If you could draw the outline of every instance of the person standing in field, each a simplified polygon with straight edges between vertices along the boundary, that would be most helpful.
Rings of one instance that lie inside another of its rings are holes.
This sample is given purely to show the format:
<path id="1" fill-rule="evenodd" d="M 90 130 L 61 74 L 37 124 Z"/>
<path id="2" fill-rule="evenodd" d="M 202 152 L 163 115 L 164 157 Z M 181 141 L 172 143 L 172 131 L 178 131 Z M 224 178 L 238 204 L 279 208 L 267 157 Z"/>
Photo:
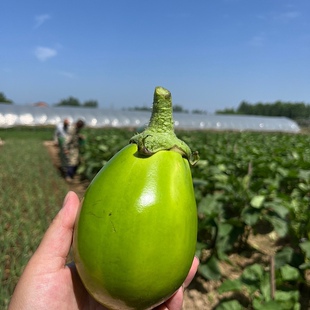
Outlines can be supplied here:
<path id="1" fill-rule="evenodd" d="M 70 124 L 69 120 L 66 117 L 61 124 L 60 122 L 56 127 L 54 137 L 55 143 L 59 148 L 59 154 L 61 169 L 62 172 L 65 173 L 67 164 L 66 161 L 66 156 L 64 152 L 63 146 L 66 136 L 67 136 L 68 128 Z"/>
<path id="2" fill-rule="evenodd" d="M 65 178 L 67 182 L 71 183 L 76 173 L 80 160 L 80 149 L 81 141 L 85 140 L 84 136 L 80 134 L 80 130 L 84 127 L 85 123 L 81 120 L 79 120 L 68 127 L 67 134 L 64 141 L 63 146 L 64 153 L 66 157 L 66 165 Z"/>
<path id="3" fill-rule="evenodd" d="M 70 123 L 69 120 L 70 119 L 65 118 L 62 123 L 57 124 L 55 131 L 54 138 L 55 142 L 59 145 L 62 145 L 64 140 L 67 133 L 68 128 Z"/>

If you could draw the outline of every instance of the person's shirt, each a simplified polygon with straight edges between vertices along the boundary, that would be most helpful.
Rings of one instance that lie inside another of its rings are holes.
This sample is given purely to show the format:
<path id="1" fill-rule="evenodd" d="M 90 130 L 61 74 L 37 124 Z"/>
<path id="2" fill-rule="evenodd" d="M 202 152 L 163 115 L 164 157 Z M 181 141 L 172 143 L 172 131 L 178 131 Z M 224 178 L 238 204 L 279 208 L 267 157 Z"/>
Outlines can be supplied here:
<path id="1" fill-rule="evenodd" d="M 64 142 L 64 148 L 68 150 L 71 149 L 79 148 L 79 134 L 78 132 L 75 124 L 73 124 L 68 127 Z"/>
<path id="2" fill-rule="evenodd" d="M 65 138 L 65 137 L 67 134 L 67 132 L 63 123 L 58 123 L 60 124 L 57 124 L 55 132 L 55 137 L 60 138 Z"/>

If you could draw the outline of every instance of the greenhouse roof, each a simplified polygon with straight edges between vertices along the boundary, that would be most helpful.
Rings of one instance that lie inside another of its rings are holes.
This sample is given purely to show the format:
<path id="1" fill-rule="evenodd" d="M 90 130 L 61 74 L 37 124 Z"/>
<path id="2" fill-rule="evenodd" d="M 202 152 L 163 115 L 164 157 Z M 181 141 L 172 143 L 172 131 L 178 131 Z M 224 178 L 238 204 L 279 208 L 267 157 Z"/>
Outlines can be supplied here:
<path id="1" fill-rule="evenodd" d="M 83 119 L 88 127 L 133 127 L 135 128 L 144 126 L 148 123 L 150 116 L 150 112 L 144 111 L 135 111 L 110 109 L 61 107 L 42 107 L 26 106 L 7 104 L 0 104 L 0 127 L 4 128 L 23 125 L 24 126 L 55 125 L 67 118 L 71 121 L 75 121 L 79 119 Z M 296 122 L 284 117 L 268 117 L 237 115 L 213 115 L 185 113 L 174 113 L 175 128 L 186 129 L 232 130 L 241 131 L 269 131 L 292 132 L 299 132 L 300 129 Z"/>

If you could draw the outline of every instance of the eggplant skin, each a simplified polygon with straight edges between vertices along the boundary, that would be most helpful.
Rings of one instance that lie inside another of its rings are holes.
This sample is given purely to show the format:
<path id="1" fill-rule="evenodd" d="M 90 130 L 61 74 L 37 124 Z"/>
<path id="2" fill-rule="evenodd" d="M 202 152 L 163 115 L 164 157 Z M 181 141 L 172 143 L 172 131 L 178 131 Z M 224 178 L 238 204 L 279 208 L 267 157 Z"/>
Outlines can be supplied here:
<path id="1" fill-rule="evenodd" d="M 116 154 L 98 173 L 89 186 L 81 203 L 74 232 L 73 245 L 74 258 L 78 272 L 84 285 L 90 294 L 100 303 L 110 309 L 124 310 L 135 309 L 150 309 L 171 297 L 182 284 L 186 277 L 191 266 L 195 252 L 197 236 L 197 211 L 189 162 L 178 153 L 173 151 L 160 151 L 148 157 L 144 157 L 138 154 L 136 144 L 129 144 Z"/>

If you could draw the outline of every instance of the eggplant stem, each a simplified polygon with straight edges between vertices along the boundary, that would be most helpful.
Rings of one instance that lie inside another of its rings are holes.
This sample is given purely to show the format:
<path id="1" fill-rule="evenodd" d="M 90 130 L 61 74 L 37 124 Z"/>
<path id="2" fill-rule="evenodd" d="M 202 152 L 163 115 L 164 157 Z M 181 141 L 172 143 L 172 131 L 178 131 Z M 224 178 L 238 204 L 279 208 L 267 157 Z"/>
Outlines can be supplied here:
<path id="1" fill-rule="evenodd" d="M 150 156 L 155 153 L 162 150 L 169 150 L 178 152 L 184 157 L 188 159 L 189 163 L 193 165 L 198 161 L 199 157 L 198 152 L 192 152 L 188 145 L 183 141 L 181 140 L 175 135 L 174 128 L 172 100 L 170 91 L 162 87 L 156 87 L 155 89 L 152 113 L 149 124 L 143 132 L 135 135 L 131 138 L 130 143 L 136 143 L 138 146 L 138 151 L 141 155 Z"/>

